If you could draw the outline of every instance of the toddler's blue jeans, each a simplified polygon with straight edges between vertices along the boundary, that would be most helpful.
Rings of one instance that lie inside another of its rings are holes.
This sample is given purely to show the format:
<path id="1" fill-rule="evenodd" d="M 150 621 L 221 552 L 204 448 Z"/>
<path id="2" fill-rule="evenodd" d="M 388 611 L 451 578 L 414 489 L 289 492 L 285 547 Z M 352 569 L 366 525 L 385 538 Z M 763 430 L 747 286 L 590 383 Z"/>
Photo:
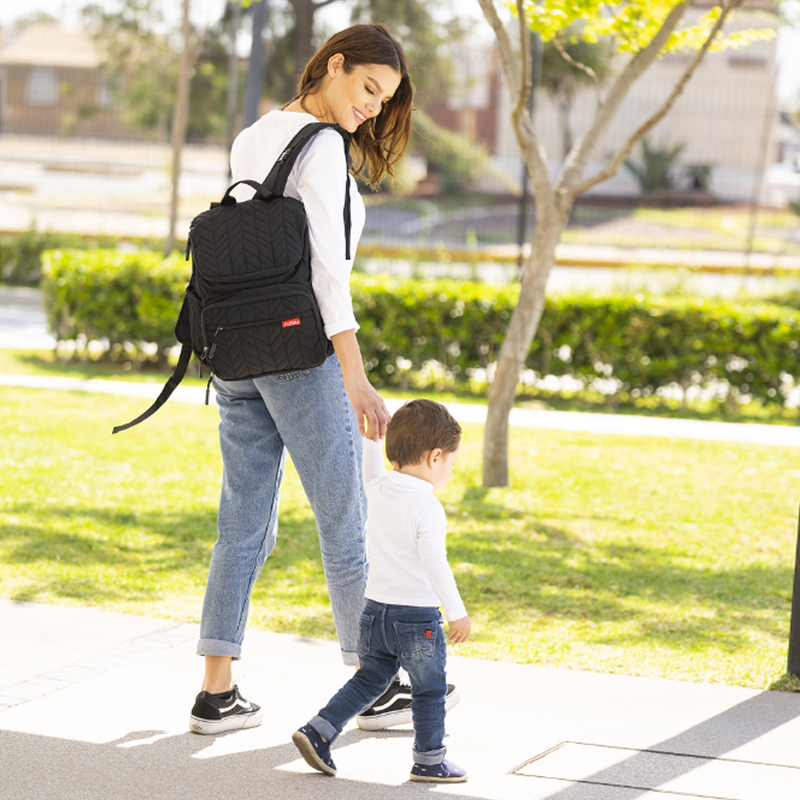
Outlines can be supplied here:
<path id="1" fill-rule="evenodd" d="M 412 714 L 415 736 L 413 755 L 415 763 L 433 765 L 440 763 L 444 757 L 446 674 L 446 644 L 441 615 L 437 608 L 393 605 L 366 600 L 360 623 L 357 647 L 361 667 L 309 724 L 330 742 L 335 740 L 349 720 L 371 706 L 386 690 L 401 666 L 408 673 L 412 691 Z"/>

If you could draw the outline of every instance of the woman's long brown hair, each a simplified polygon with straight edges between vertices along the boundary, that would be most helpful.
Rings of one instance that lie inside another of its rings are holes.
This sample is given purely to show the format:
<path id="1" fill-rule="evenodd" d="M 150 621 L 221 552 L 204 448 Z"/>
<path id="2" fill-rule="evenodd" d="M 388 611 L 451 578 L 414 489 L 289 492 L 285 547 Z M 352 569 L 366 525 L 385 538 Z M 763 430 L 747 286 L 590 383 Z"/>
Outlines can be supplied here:
<path id="1" fill-rule="evenodd" d="M 386 174 L 394 176 L 394 165 L 402 156 L 408 144 L 411 130 L 411 113 L 414 91 L 404 50 L 384 24 L 375 23 L 354 25 L 330 37 L 309 61 L 298 83 L 296 96 L 291 102 L 299 99 L 302 105 L 305 98 L 318 90 L 323 77 L 327 74 L 328 62 L 333 55 L 340 54 L 344 56 L 344 69 L 347 74 L 358 64 L 376 64 L 389 66 L 400 74 L 401 80 L 397 90 L 378 115 L 363 122 L 351 136 L 353 151 L 353 171 L 365 179 L 374 188 Z"/>

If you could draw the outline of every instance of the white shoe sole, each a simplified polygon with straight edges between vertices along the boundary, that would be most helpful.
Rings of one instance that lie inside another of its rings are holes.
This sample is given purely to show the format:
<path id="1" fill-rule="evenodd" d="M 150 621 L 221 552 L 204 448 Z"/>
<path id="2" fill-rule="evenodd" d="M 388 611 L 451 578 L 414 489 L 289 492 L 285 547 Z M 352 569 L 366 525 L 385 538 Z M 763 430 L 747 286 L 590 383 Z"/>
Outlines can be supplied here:
<path id="1" fill-rule="evenodd" d="M 368 731 L 378 731 L 397 726 L 412 723 L 412 713 L 410 708 L 401 711 L 389 712 L 380 715 L 360 716 L 356 718 L 357 725 L 360 729 Z M 446 698 L 445 707 L 445 712 L 449 711 L 459 703 L 460 699 L 460 692 L 457 687 L 453 693 Z"/>
<path id="2" fill-rule="evenodd" d="M 426 777 L 413 774 L 410 774 L 409 779 L 414 782 L 450 783 L 459 783 L 467 781 L 468 776 L 464 775 L 464 776 L 444 778 L 430 777 Z"/>
<path id="3" fill-rule="evenodd" d="M 256 727 L 262 723 L 265 711 L 261 708 L 258 712 L 251 714 L 241 714 L 217 720 L 208 720 L 190 715 L 190 730 L 195 733 L 203 735 L 212 735 L 234 730 L 238 730 Z"/>

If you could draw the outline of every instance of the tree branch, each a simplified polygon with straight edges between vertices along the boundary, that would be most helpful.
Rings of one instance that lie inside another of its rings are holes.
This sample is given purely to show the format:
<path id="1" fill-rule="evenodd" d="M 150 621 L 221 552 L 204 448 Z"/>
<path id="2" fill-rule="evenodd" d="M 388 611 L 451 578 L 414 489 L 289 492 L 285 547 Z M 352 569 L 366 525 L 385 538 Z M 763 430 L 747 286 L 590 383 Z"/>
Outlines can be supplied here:
<path id="1" fill-rule="evenodd" d="M 530 33 L 525 22 L 524 11 L 524 0 L 516 0 L 519 29 L 521 61 L 521 77 L 516 104 L 513 115 L 519 117 L 528 113 L 530 95 L 533 90 L 530 38 Z"/>
<path id="2" fill-rule="evenodd" d="M 728 16 L 734 9 L 742 4 L 743 0 L 731 0 L 723 4 L 721 13 L 703 45 L 698 51 L 695 57 L 675 85 L 665 103 L 632 134 L 604 169 L 600 172 L 584 180 L 568 190 L 570 197 L 575 198 L 589 189 L 615 175 L 636 144 L 662 119 L 668 114 L 683 91 L 686 85 L 704 58 L 715 38 L 722 28 Z"/>
<path id="3" fill-rule="evenodd" d="M 551 180 L 545 153 L 540 146 L 528 108 L 528 97 L 533 90 L 531 68 L 530 34 L 524 18 L 524 0 L 516 0 L 519 18 L 522 64 L 514 51 L 510 35 L 499 16 L 492 0 L 478 0 L 487 20 L 493 28 L 498 44 L 501 60 L 511 93 L 512 98 L 516 97 L 516 103 L 512 113 L 512 120 L 516 137 L 530 176 L 534 195 L 538 203 L 544 202 L 544 193 L 552 190 Z"/>
<path id="4" fill-rule="evenodd" d="M 576 197 L 578 193 L 572 188 L 580 181 L 593 152 L 599 144 L 632 86 L 651 65 L 656 59 L 680 21 L 687 7 L 693 4 L 693 0 L 685 0 L 672 9 L 659 30 L 647 46 L 636 54 L 628 63 L 611 88 L 606 99 L 599 108 L 589 128 L 569 154 L 563 170 L 557 182 L 556 191 L 569 197 Z"/>
<path id="5" fill-rule="evenodd" d="M 494 31 L 499 49 L 501 61 L 512 95 L 517 96 L 520 90 L 519 85 L 520 77 L 518 72 L 517 63 L 510 37 L 497 12 L 493 0 L 478 0 L 484 15 Z"/>
<path id="6" fill-rule="evenodd" d="M 598 82 L 598 77 L 595 71 L 591 68 L 577 61 L 571 57 L 564 47 L 563 43 L 557 36 L 551 41 L 565 61 L 576 68 L 582 71 L 589 76 L 596 82 Z"/>

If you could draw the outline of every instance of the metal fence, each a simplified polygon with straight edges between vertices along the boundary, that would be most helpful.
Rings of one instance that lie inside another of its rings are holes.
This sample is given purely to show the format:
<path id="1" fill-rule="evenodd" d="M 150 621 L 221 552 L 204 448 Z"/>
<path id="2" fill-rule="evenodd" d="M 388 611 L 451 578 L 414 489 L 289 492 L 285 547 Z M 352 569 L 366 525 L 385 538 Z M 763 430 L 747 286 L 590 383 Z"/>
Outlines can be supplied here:
<path id="1" fill-rule="evenodd" d="M 776 61 L 774 43 L 760 42 L 752 47 L 709 56 L 669 116 L 615 178 L 579 200 L 563 238 L 563 249 L 576 263 L 645 264 L 648 257 L 630 248 L 657 248 L 687 253 L 680 263 L 692 264 L 691 252 L 757 254 L 760 268 L 800 267 L 800 217 L 792 211 L 790 201 L 800 201 L 800 175 L 793 162 L 800 153 L 800 134 L 775 102 Z M 22 49 L 8 39 L 0 52 L 0 223 L 3 232 L 46 230 L 156 239 L 166 236 L 171 185 L 168 120 L 154 116 L 145 128 L 149 98 L 119 91 L 96 56 L 87 33 L 52 29 L 50 40 L 43 31 Z M 389 255 L 409 246 L 426 249 L 423 258 L 453 271 L 453 262 L 508 262 L 512 271 L 522 230 L 526 242 L 535 219 L 535 207 L 521 205 L 522 164 L 510 124 L 510 101 L 493 44 L 487 40 L 457 54 L 436 97 L 418 98 L 436 126 L 459 134 L 460 161 L 429 134 L 417 133 L 399 182 L 391 193 L 366 193 L 368 216 L 363 242 Z M 191 217 L 221 195 L 229 181 L 224 126 L 218 126 L 185 145 L 180 180 L 179 233 L 186 230 Z M 534 120 L 554 173 L 559 170 L 566 142 L 579 140 L 596 110 L 597 93 L 589 87 L 567 99 L 540 86 L 534 99 Z M 593 168 L 660 104 L 687 61 L 684 56 L 665 57 L 634 89 L 597 152 Z M 226 88 L 218 86 L 203 101 L 204 114 L 226 116 Z M 207 71 L 201 60 L 195 72 L 196 85 Z M 157 74 L 149 82 L 154 92 L 165 79 Z M 735 264 L 753 266 L 753 254 Z M 218 100 L 207 112 L 210 96 Z M 237 68 L 242 82 L 244 63 Z"/>

